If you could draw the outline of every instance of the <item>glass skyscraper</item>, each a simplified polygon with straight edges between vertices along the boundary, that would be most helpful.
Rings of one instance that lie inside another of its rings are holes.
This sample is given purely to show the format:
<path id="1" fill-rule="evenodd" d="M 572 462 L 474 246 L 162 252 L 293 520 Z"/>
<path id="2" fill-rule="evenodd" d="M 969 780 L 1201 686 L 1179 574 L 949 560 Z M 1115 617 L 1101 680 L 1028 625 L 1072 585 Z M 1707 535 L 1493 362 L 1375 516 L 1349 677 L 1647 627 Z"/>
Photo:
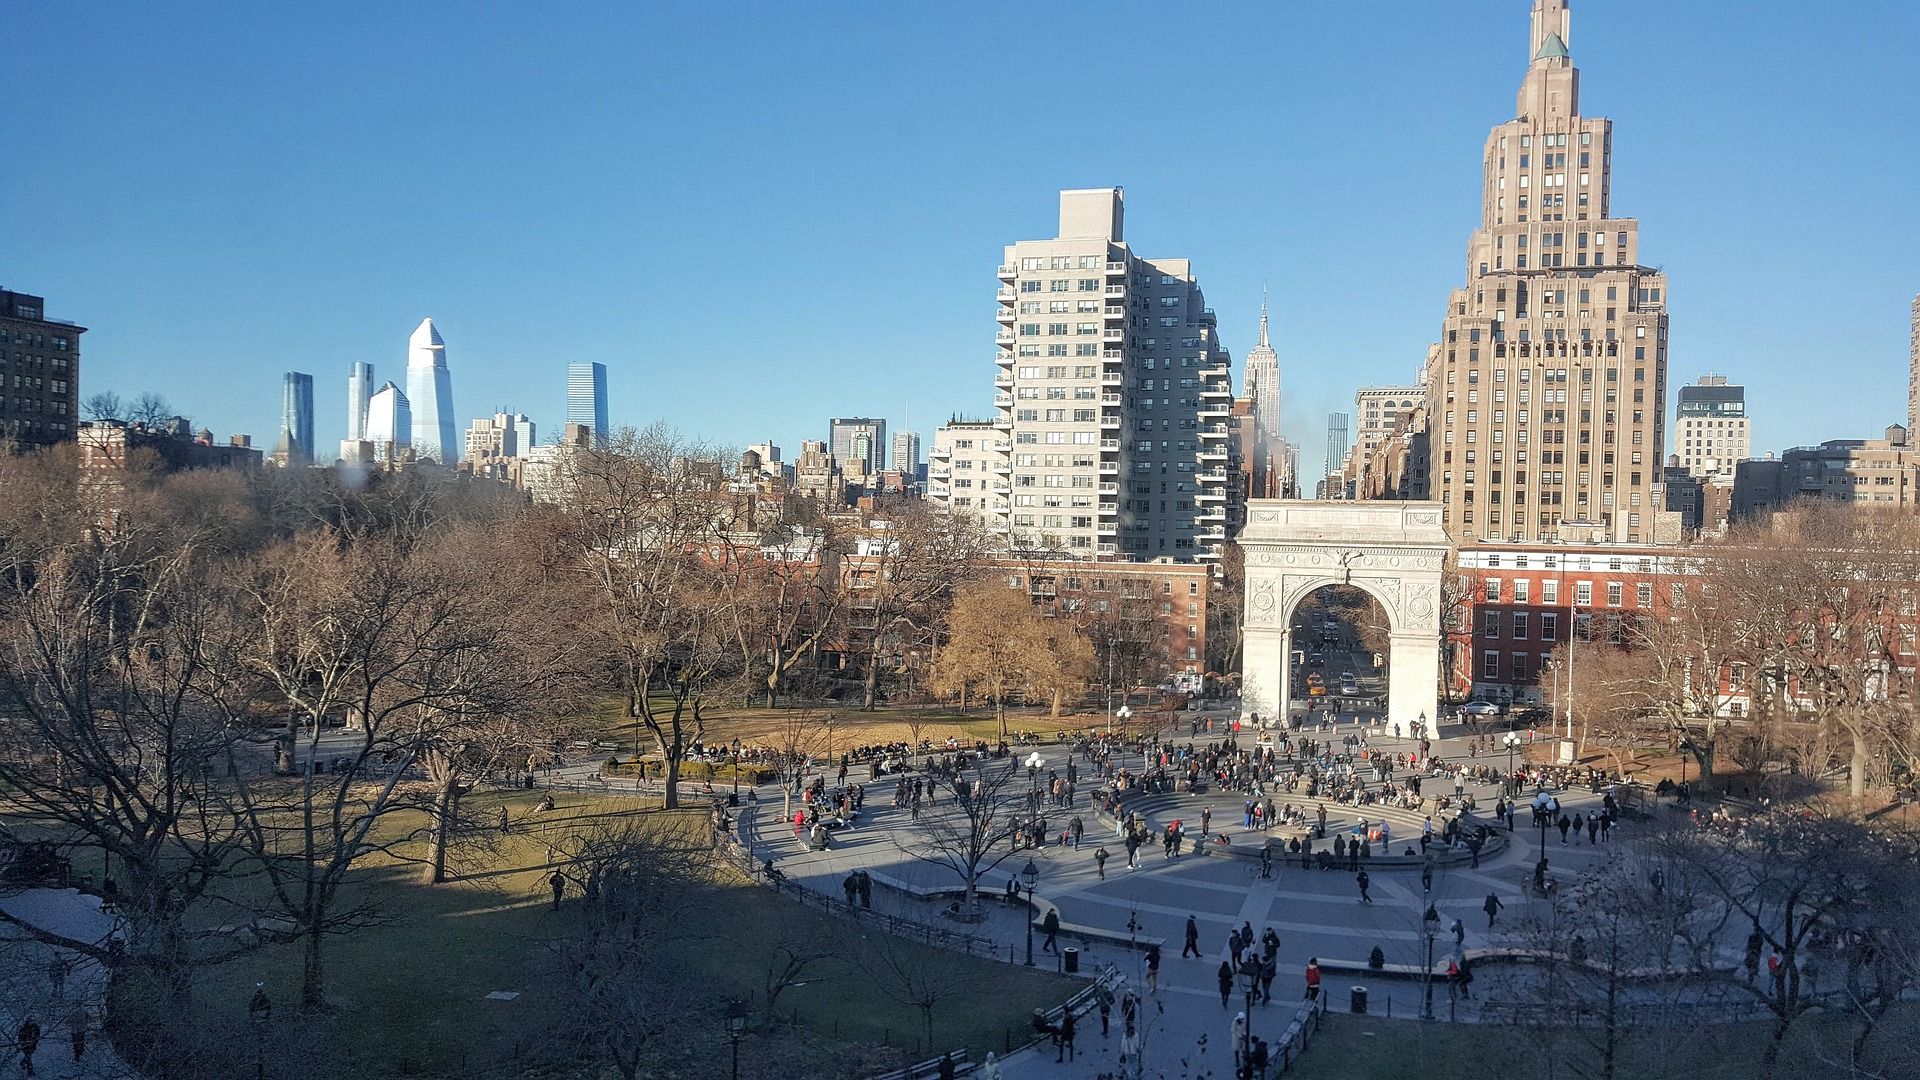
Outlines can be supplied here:
<path id="1" fill-rule="evenodd" d="M 410 338 L 406 398 L 411 407 L 411 444 L 417 459 L 452 466 L 459 461 L 462 443 L 456 438 L 450 378 L 443 341 L 429 317 L 423 320 Z"/>
<path id="2" fill-rule="evenodd" d="M 315 450 L 313 423 L 313 379 L 310 374 L 290 371 L 283 375 L 283 413 L 279 449 L 289 464 L 309 464 L 313 462 Z"/>
<path id="3" fill-rule="evenodd" d="M 605 364 L 597 362 L 573 362 L 568 364 L 567 385 L 566 423 L 587 426 L 592 430 L 595 445 L 605 445 L 609 436 L 607 385 L 607 370 Z"/>

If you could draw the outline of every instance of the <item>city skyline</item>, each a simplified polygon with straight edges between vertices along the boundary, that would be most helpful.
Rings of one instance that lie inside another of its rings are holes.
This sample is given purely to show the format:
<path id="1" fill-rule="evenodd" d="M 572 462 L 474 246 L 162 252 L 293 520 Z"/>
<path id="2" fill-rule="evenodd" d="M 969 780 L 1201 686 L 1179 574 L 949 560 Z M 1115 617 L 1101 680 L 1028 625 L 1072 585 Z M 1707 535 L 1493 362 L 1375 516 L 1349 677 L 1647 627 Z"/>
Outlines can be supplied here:
<path id="1" fill-rule="evenodd" d="M 7 206 L 37 208 L 32 220 L 9 219 L 9 284 L 62 298 L 60 311 L 90 325 L 87 388 L 137 392 L 152 368 L 182 373 L 176 404 L 204 425 L 269 440 L 277 418 L 276 380 L 238 342 L 271 332 L 285 367 L 336 373 L 360 356 L 390 356 L 392 325 L 429 308 L 461 343 L 462 395 L 473 401 L 530 400 L 527 383 L 559 376 L 566 351 L 604 354 L 613 370 L 612 423 L 641 426 L 662 416 L 707 441 L 797 440 L 836 412 L 943 417 L 970 408 L 977 371 L 979 257 L 1009 235 L 1042 235 L 1041 194 L 1079 183 L 1117 183 L 1141 204 L 1173 208 L 1140 231 L 1140 248 L 1189 252 L 1221 319 L 1229 352 L 1251 346 L 1262 281 L 1273 282 L 1273 340 L 1283 360 L 1287 429 L 1309 432 L 1363 384 L 1400 384 L 1422 355 L 1473 221 L 1474 147 L 1511 93 L 1511 28 L 1525 3 L 1469 9 L 1285 10 L 1233 4 L 1209 13 L 1225 52 L 1179 100 L 1146 105 L 1142 121 L 1178 116 L 1232 179 L 1209 178 L 1114 147 L 1032 154 L 1014 171 L 960 153 L 1000 117 L 967 90 L 1020 72 L 1057 22 L 1119 48 L 1146 33 L 1137 21 L 1045 13 L 1031 41 L 1005 44 L 945 12 L 900 13 L 874 28 L 766 11 L 702 31 L 735 35 L 748 56 L 815 39 L 862 51 L 877 33 L 934 32 L 954 43 L 955 71 L 934 85 L 897 59 L 851 74 L 831 71 L 765 116 L 765 76 L 752 75 L 669 124 L 594 141 L 597 167 L 556 185 L 531 170 L 495 175 L 495 156 L 523 108 L 554 116 L 605 91 L 609 107 L 672 83 L 700 49 L 663 39 L 660 69 L 631 86 L 595 48 L 569 79 L 538 88 L 492 29 L 456 26 L 447 47 L 477 62 L 398 108 L 421 84 L 348 86 L 352 109 L 308 107 L 296 63 L 189 72 L 169 42 L 187 31 L 151 16 L 30 8 L 13 21 L 27 54 L 4 77 L 25 86 L 117 76 L 153 107 L 192 113 L 195 138 L 159 144 L 86 94 L 0 119 L 7 141 L 49 147 L 48 166 L 0 177 Z M 1870 146 L 1883 167 L 1909 172 L 1919 143 L 1854 101 L 1899 98 L 1901 61 L 1920 35 L 1920 17 L 1908 4 L 1847 4 L 1810 21 L 1789 4 L 1659 9 L 1660 35 L 1631 4 L 1587 2 L 1577 23 L 1591 96 L 1620 127 L 1619 197 L 1659 230 L 1662 264 L 1684 280 L 1670 383 L 1713 369 L 1749 387 L 1755 452 L 1874 433 L 1900 415 L 1860 416 L 1852 403 L 1899 393 L 1916 282 L 1873 273 L 1876 252 L 1914 247 L 1915 218 L 1888 185 L 1833 188 L 1825 164 Z M 787 270 L 743 254 L 779 226 L 817 278 L 827 253 L 851 236 L 875 262 L 921 266 L 856 351 L 831 334 L 826 292 L 785 286 L 763 312 L 689 366 L 671 362 L 697 332 L 643 330 L 614 297 L 636 287 L 657 257 L 674 257 L 679 288 L 766 287 Z M 684 176 L 647 181 L 646 200 L 685 203 L 688 221 L 712 221 L 723 204 L 746 209 L 720 232 L 646 220 L 627 210 L 630 161 L 605 146 L 690 138 Z M 334 27 L 262 10 L 209 30 L 231 55 L 270 55 L 255 43 L 296 39 L 295 53 L 350 54 Z M 853 164 L 892 178 L 883 187 L 842 185 L 843 124 L 885 122 L 934 109 L 951 121 L 888 146 L 888 169 L 853 148 Z M 351 137 L 369 140 L 368 161 L 429 125 L 450 168 L 361 171 L 310 157 Z M 833 155 L 800 155 L 791 183 L 771 192 L 749 179 L 733 147 L 747 131 L 833 145 Z M 1764 169 L 1766 182 L 1715 190 L 1722 211 L 1786 223 L 1772 234 L 1727 229 L 1689 207 L 1702 183 Z M 387 66 L 376 39 L 405 40 L 431 13 L 368 11 L 352 32 L 363 64 Z M 481 282 L 505 273 L 568 332 L 564 340 L 509 317 Z M 1394 151 L 1423 162 L 1418 185 L 1373 165 L 1372 116 L 1399 112 Z M 1755 320 L 1750 298 L 1806 266 L 1821 267 L 1792 308 Z M 634 28 L 617 14 L 536 28 L 535 36 L 613 42 Z M 912 88 L 852 119 L 803 121 L 870 83 Z M 767 391 L 716 417 L 700 410 L 715 370 Z M 151 155 L 153 221 L 133 213 L 120 161 Z M 173 313 L 203 304 L 235 313 L 241 333 L 202 334 Z M 1337 74 L 1341 52 L 1363 47 L 1378 77 L 1357 85 Z M 524 219 L 497 230 L 487 206 L 495 182 Z M 337 394 L 317 403 L 317 431 L 345 430 Z M 1807 384 L 1797 376 L 1810 352 L 1843 376 Z M 1343 91 L 1308 110 L 1290 107 L 1309 88 L 1339 84 Z M 392 120 L 364 131 L 339 117 L 391 110 Z M 77 37 L 96 45 L 81 56 L 35 45 Z M 466 135 L 460 128 L 508 92 L 507 107 Z M 183 253 L 183 273 L 160 275 L 155 251 Z M 237 203 L 237 214 L 214 214 L 205 190 Z M 1669 102 L 1711 104 L 1713 125 Z M 230 162 L 219 146 L 255 145 L 248 161 Z M 257 100 L 225 90 L 230 80 L 260 87 Z M 312 138 L 261 138 L 288 123 Z M 587 139 L 571 127 L 542 139 Z M 1307 166 L 1294 148 L 1321 146 Z"/>

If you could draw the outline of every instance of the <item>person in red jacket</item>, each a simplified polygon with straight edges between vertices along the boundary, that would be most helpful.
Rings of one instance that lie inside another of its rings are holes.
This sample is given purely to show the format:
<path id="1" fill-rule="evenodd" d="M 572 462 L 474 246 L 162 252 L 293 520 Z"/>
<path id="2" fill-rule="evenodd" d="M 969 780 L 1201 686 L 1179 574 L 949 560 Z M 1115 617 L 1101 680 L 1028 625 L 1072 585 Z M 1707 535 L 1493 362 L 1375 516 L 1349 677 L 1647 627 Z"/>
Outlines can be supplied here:
<path id="1" fill-rule="evenodd" d="M 1306 998 L 1310 1000 L 1317 1000 L 1320 991 L 1321 981 L 1321 973 L 1317 963 L 1317 958 L 1310 958 L 1305 970 Z"/>

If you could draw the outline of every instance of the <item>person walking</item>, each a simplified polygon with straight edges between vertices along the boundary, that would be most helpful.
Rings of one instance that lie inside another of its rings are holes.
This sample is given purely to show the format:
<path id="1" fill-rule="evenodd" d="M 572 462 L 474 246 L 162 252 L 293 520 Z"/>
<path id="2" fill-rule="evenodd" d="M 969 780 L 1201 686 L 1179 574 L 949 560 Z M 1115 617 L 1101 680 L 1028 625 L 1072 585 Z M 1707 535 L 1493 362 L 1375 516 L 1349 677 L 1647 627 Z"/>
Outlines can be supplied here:
<path id="1" fill-rule="evenodd" d="M 1223 1009 L 1228 1006 L 1233 988 L 1234 972 L 1230 961 L 1223 960 L 1217 971 L 1217 981 Z"/>
<path id="2" fill-rule="evenodd" d="M 1236 1069 L 1235 1076 L 1245 1076 L 1246 1063 L 1242 1058 L 1242 1048 L 1246 1043 L 1249 1020 L 1246 1011 L 1238 1011 L 1230 1026 L 1230 1036 Z"/>
<path id="3" fill-rule="evenodd" d="M 1271 846 L 1263 844 L 1260 855 L 1261 875 L 1262 879 L 1270 879 L 1272 875 L 1273 858 Z"/>
<path id="4" fill-rule="evenodd" d="M 1196 958 L 1200 957 L 1201 953 L 1198 947 L 1198 932 L 1197 923 L 1194 916 L 1190 915 L 1186 923 L 1182 959 L 1190 955 Z"/>
<path id="5" fill-rule="evenodd" d="M 1110 855 L 1105 846 L 1101 846 L 1096 849 L 1094 854 L 1099 880 L 1105 880 L 1105 865 Z"/>
<path id="6" fill-rule="evenodd" d="M 952 1057 L 952 1053 L 948 1052 L 942 1056 L 937 1069 L 938 1080 L 954 1080 L 957 1074 L 957 1066 Z"/>
<path id="7" fill-rule="evenodd" d="M 1280 938 L 1271 926 L 1265 928 L 1261 938 L 1262 949 L 1264 959 L 1271 961 L 1276 957 L 1280 947 Z"/>
<path id="8" fill-rule="evenodd" d="M 1277 975 L 1277 962 L 1275 956 L 1269 955 L 1257 961 L 1261 965 L 1259 974 L 1261 989 L 1261 998 L 1262 1004 L 1271 1004 L 1271 986 Z"/>
<path id="9" fill-rule="evenodd" d="M 1361 903 L 1372 904 L 1369 893 L 1370 877 L 1366 870 L 1361 870 L 1357 874 L 1355 879 L 1358 887 Z"/>
<path id="10" fill-rule="evenodd" d="M 1041 951 L 1057 953 L 1056 940 L 1060 925 L 1060 921 L 1056 908 L 1050 908 L 1043 920 L 1043 930 L 1046 936 Z"/>
<path id="11" fill-rule="evenodd" d="M 1110 1032 L 1110 1018 L 1113 1001 L 1113 994 L 1110 988 L 1103 983 L 1097 985 L 1096 995 L 1097 1006 L 1101 1021 L 1101 1034 L 1104 1039 L 1108 1037 Z"/>
<path id="12" fill-rule="evenodd" d="M 68 1011 L 66 1022 L 69 1030 L 69 1036 L 73 1062 L 78 1062 L 84 1058 L 86 1051 L 89 1021 L 85 1008 L 76 1002 Z"/>
<path id="13" fill-rule="evenodd" d="M 1149 946 L 1145 954 L 1146 972 L 1146 984 L 1150 995 L 1157 995 L 1157 983 L 1161 961 L 1160 945 L 1156 943 Z"/>
<path id="14" fill-rule="evenodd" d="M 1563 845 L 1567 844 L 1568 833 L 1572 823 L 1570 818 L 1566 814 L 1562 813 L 1559 817 L 1557 823 L 1557 827 L 1561 835 Z"/>
<path id="15" fill-rule="evenodd" d="M 1483 909 L 1487 916 L 1487 925 L 1490 930 L 1494 926 L 1496 914 L 1503 906 L 1496 893 L 1490 891 L 1483 905 Z"/>
<path id="16" fill-rule="evenodd" d="M 1202 838 L 1203 840 L 1209 837 L 1211 824 L 1212 812 L 1210 807 L 1203 807 L 1201 815 L 1202 829 Z"/>
<path id="17" fill-rule="evenodd" d="M 1317 958 L 1310 958 L 1305 970 L 1305 998 L 1310 1001 L 1317 1001 L 1320 993 L 1321 983 L 1321 972 L 1317 962 Z"/>
<path id="18" fill-rule="evenodd" d="M 498 830 L 502 835 L 509 834 L 509 816 L 507 808 L 504 805 L 499 808 L 498 823 Z"/>
<path id="19" fill-rule="evenodd" d="M 1603 816 L 1599 811 L 1587 816 L 1587 830 L 1588 842 L 1590 846 L 1597 842 Z"/>
<path id="20" fill-rule="evenodd" d="M 557 911 L 559 909 L 565 886 L 565 877 L 561 871 L 555 870 L 548 880 L 552 896 L 552 910 Z"/>
<path id="21" fill-rule="evenodd" d="M 1076 1022 L 1071 1008 L 1063 1010 L 1063 1017 L 1058 1029 L 1057 1040 L 1058 1046 L 1056 1063 L 1073 1060 L 1075 1051 Z"/>

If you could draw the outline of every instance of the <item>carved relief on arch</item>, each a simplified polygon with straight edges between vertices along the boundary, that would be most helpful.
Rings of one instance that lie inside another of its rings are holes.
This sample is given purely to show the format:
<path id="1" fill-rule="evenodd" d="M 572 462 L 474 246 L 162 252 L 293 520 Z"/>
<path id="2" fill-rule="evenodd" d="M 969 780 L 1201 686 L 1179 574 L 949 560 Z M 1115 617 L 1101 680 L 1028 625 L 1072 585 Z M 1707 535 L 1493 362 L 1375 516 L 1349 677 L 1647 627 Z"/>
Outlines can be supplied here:
<path id="1" fill-rule="evenodd" d="M 1263 575 L 1250 579 L 1246 606 L 1245 621 L 1248 626 L 1271 626 L 1277 623 L 1280 603 L 1275 591 L 1281 580 L 1272 575 Z"/>

